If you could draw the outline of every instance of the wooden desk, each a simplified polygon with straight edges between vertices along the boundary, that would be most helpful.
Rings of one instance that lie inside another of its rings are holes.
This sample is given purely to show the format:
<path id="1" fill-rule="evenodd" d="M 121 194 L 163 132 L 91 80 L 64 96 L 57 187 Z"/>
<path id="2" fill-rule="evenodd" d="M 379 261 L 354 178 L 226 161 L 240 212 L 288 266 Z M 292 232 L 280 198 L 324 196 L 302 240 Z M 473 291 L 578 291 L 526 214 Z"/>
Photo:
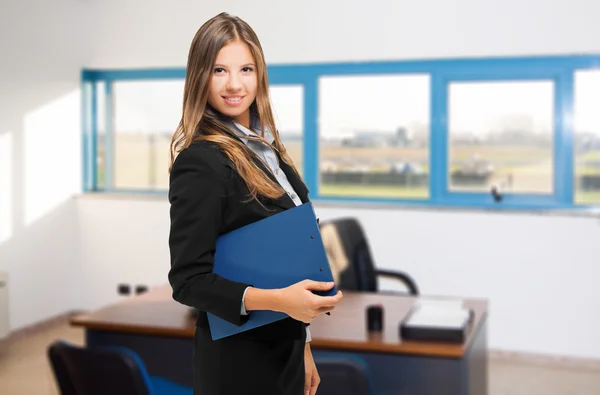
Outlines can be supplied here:
<path id="1" fill-rule="evenodd" d="M 487 395 L 487 305 L 486 301 L 466 300 L 465 305 L 473 309 L 475 314 L 467 340 L 464 344 L 452 344 L 400 341 L 397 324 L 406 316 L 415 299 L 410 297 L 390 295 L 346 292 L 343 300 L 330 316 L 319 316 L 311 325 L 313 355 L 346 354 L 359 355 L 366 360 L 372 371 L 376 393 L 383 394 Z M 151 374 L 159 374 L 190 386 L 192 382 L 192 340 L 195 329 L 195 320 L 189 316 L 189 309 L 172 300 L 170 287 L 165 286 L 88 314 L 80 315 L 72 319 L 71 324 L 86 328 L 86 343 L 91 346 L 120 345 L 130 347 L 140 353 Z M 380 302 L 384 308 L 385 329 L 381 334 L 368 333 L 366 329 L 365 307 Z"/>

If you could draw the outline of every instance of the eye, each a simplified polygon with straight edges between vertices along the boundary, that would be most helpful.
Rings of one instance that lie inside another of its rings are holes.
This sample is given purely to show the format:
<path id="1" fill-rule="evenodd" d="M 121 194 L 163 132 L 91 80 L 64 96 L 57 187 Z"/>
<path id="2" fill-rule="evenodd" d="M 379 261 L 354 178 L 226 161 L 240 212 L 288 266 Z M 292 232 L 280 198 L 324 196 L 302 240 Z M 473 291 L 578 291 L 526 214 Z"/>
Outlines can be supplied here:
<path id="1" fill-rule="evenodd" d="M 224 68 L 218 67 L 214 69 L 214 72 L 217 73 L 225 72 Z"/>
<path id="2" fill-rule="evenodd" d="M 248 67 L 244 67 L 242 70 L 242 71 L 247 72 L 252 72 L 254 69 L 252 67 L 246 66 Z"/>

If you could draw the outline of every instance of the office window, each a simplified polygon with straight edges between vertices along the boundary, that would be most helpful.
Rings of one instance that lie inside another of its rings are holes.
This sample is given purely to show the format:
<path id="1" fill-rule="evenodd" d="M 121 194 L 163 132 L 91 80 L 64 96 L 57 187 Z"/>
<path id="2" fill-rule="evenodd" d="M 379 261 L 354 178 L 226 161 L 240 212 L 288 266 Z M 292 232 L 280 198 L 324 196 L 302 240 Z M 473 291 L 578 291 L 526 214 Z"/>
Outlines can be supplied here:
<path id="1" fill-rule="evenodd" d="M 600 204 L 600 114 L 598 110 L 600 105 L 600 70 L 587 70 L 575 72 L 574 89 L 574 142 L 575 176 L 574 185 L 576 203 L 587 204 Z"/>
<path id="2" fill-rule="evenodd" d="M 114 108 L 114 153 L 113 186 L 118 189 L 129 189 L 164 190 L 168 188 L 169 147 L 173 134 L 177 127 L 181 117 L 183 96 L 184 80 L 156 80 L 152 81 L 116 81 L 113 86 Z"/>
<path id="3" fill-rule="evenodd" d="M 302 173 L 303 163 L 303 134 L 304 100 L 303 87 L 298 85 L 287 85 L 283 86 L 277 85 L 270 85 L 270 96 L 276 124 L 280 134 L 281 139 L 298 170 Z"/>
<path id="4" fill-rule="evenodd" d="M 96 151 L 97 185 L 100 190 L 106 187 L 106 163 L 107 159 L 106 146 L 107 142 L 106 127 L 106 119 L 107 115 L 106 110 L 106 102 L 107 98 L 106 93 L 106 84 L 104 81 L 100 81 L 95 84 L 96 96 L 96 105 L 97 110 L 96 114 L 97 124 L 97 140 Z"/>
<path id="5" fill-rule="evenodd" d="M 408 75 L 346 76 L 320 77 L 319 82 L 319 116 L 319 194 L 324 196 L 373 197 L 422 199 L 429 197 L 429 130 L 430 108 L 430 77 L 426 74 Z"/>
<path id="6" fill-rule="evenodd" d="M 553 194 L 553 159 L 554 85 L 553 81 L 481 81 L 479 82 L 451 82 L 448 87 L 448 185 L 450 191 L 489 192 L 494 185 L 506 193 Z"/>
<path id="7" fill-rule="evenodd" d="M 562 209 L 585 205 L 600 205 L 600 119 L 595 110 L 600 100 L 600 55 L 532 57 L 334 63 L 269 66 L 270 92 L 275 121 L 283 142 L 311 191 L 312 200 L 350 200 L 376 204 L 382 202 L 421 205 L 514 209 Z M 82 143 L 84 162 L 82 168 L 84 190 L 89 191 L 114 191 L 165 192 L 168 188 L 169 144 L 180 119 L 186 69 L 113 70 L 82 70 L 83 124 Z M 493 187 L 498 187 L 500 195 L 489 194 Z"/>

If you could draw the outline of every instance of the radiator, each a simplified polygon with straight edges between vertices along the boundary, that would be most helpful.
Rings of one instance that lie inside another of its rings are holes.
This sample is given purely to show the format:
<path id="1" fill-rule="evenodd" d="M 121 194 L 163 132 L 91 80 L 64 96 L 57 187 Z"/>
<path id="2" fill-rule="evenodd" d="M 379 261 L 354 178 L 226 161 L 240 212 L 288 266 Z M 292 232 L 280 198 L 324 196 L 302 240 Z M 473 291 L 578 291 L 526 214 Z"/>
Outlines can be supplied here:
<path id="1" fill-rule="evenodd" d="M 1 339 L 9 335 L 9 312 L 8 289 L 8 273 L 6 272 L 0 271 L 0 339 Z"/>

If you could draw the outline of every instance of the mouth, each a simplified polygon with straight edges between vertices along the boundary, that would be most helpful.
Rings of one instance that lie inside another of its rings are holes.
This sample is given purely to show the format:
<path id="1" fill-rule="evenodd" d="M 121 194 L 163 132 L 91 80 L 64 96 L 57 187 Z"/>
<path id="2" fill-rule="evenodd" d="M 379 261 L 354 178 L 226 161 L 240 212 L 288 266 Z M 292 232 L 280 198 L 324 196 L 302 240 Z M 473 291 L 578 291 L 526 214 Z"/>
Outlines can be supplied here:
<path id="1" fill-rule="evenodd" d="M 242 101 L 244 97 L 245 96 L 241 96 L 237 95 L 239 96 L 222 96 L 222 97 L 227 104 L 230 105 L 234 106 L 240 104 Z"/>

